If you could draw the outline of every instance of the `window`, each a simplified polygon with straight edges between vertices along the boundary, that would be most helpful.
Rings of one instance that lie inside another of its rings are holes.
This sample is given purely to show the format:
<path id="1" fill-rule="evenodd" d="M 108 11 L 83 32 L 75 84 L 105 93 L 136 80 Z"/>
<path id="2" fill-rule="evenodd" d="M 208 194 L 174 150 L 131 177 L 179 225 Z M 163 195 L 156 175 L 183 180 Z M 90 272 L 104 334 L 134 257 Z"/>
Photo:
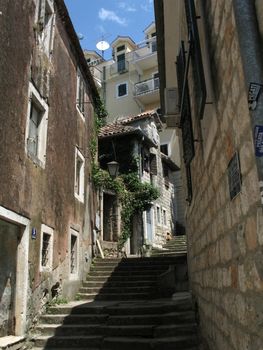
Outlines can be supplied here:
<path id="1" fill-rule="evenodd" d="M 163 224 L 165 226 L 167 226 L 167 216 L 166 209 L 163 208 L 162 210 Z"/>
<path id="2" fill-rule="evenodd" d="M 121 45 L 119 46 L 118 46 L 116 50 L 118 52 L 126 50 L 125 49 L 125 45 Z"/>
<path id="3" fill-rule="evenodd" d="M 54 16 L 53 1 L 51 0 L 39 0 L 38 17 L 39 39 L 39 41 L 41 45 L 44 52 L 49 56 L 51 52 L 52 48 L 53 24 L 54 26 Z"/>
<path id="4" fill-rule="evenodd" d="M 155 154 L 151 153 L 150 156 L 150 171 L 151 175 L 157 175 L 157 158 Z"/>
<path id="5" fill-rule="evenodd" d="M 79 111 L 80 111 L 82 115 L 84 115 L 85 109 L 85 85 L 84 81 L 80 72 L 78 72 L 77 79 L 77 107 Z"/>
<path id="6" fill-rule="evenodd" d="M 163 175 L 165 187 L 167 190 L 169 187 L 170 182 L 169 177 L 169 169 L 167 165 L 168 164 L 163 163 Z"/>
<path id="7" fill-rule="evenodd" d="M 47 128 L 48 122 L 48 107 L 44 99 L 40 95 L 31 82 L 29 85 L 29 95 L 28 114 L 26 132 L 26 152 L 31 159 L 36 163 L 42 167 L 45 168 L 46 154 Z"/>
<path id="8" fill-rule="evenodd" d="M 126 70 L 126 66 L 125 53 L 118 55 L 117 58 L 117 69 L 119 73 L 125 72 Z"/>
<path id="9" fill-rule="evenodd" d="M 77 275 L 78 273 L 78 253 L 79 255 L 78 248 L 78 231 L 74 230 L 75 229 L 70 229 L 70 274 L 73 275 Z"/>
<path id="10" fill-rule="evenodd" d="M 52 271 L 53 255 L 53 229 L 43 224 L 41 226 L 41 243 L 40 252 L 41 256 L 40 257 L 40 271 Z"/>
<path id="11" fill-rule="evenodd" d="M 188 34 L 190 41 L 190 54 L 192 62 L 193 72 L 194 81 L 195 85 L 194 87 L 196 95 L 196 99 L 195 103 L 197 104 L 198 115 L 202 120 L 206 101 L 207 94 L 205 78 L 200 44 L 199 33 L 197 22 L 197 18 L 195 6 L 195 0 L 185 0 L 185 10 L 188 27 Z"/>
<path id="12" fill-rule="evenodd" d="M 117 97 L 123 97 L 128 95 L 128 85 L 127 83 L 123 83 L 118 85 L 117 86 Z"/>
<path id="13" fill-rule="evenodd" d="M 154 73 L 153 76 L 153 84 L 154 90 L 159 89 L 159 73 Z"/>
<path id="14" fill-rule="evenodd" d="M 160 225 L 161 225 L 161 211 L 159 206 L 156 206 L 156 214 L 157 224 Z"/>
<path id="15" fill-rule="evenodd" d="M 151 34 L 151 36 L 153 41 L 151 43 L 151 48 L 152 52 L 156 52 L 157 50 L 157 44 L 156 37 L 156 33 L 157 32 Z"/>
<path id="16" fill-rule="evenodd" d="M 75 196 L 79 201 L 84 202 L 84 172 L 85 160 L 83 156 L 80 151 L 76 147 L 75 154 L 75 189 L 74 194 L 75 192 Z"/>
<path id="17" fill-rule="evenodd" d="M 141 154 L 142 171 L 150 172 L 150 155 L 148 150 L 143 148 L 142 147 Z"/>
<path id="18" fill-rule="evenodd" d="M 164 154 L 168 156 L 169 155 L 168 152 L 168 144 L 164 144 L 160 146 L 160 151 Z"/>

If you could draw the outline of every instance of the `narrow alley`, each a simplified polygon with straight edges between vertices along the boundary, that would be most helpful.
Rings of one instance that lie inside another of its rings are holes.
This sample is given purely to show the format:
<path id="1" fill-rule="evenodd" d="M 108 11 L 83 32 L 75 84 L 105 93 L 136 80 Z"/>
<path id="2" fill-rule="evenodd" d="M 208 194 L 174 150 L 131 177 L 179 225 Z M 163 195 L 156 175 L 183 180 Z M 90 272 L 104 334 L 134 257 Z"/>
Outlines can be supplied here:
<path id="1" fill-rule="evenodd" d="M 263 0 L 107 0 L 93 1 L 61 0 L 0 0 L 0 310 L 0 350 L 151 350 L 263 350 L 263 36 Z"/>

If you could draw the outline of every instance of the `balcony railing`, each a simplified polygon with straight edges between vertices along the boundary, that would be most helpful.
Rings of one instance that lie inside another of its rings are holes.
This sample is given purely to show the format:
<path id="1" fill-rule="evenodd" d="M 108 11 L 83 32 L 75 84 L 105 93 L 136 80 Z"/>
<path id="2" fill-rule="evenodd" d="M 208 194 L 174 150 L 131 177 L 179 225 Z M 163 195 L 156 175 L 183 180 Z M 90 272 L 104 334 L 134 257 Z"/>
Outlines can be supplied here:
<path id="1" fill-rule="evenodd" d="M 110 66 L 110 73 L 111 75 L 124 73 L 128 71 L 129 66 L 129 62 L 126 60 L 122 60 L 120 61 L 115 63 Z"/>
<path id="2" fill-rule="evenodd" d="M 159 89 L 159 78 L 152 78 L 142 82 L 136 83 L 134 87 L 135 88 L 134 95 L 137 96 L 149 93 Z"/>

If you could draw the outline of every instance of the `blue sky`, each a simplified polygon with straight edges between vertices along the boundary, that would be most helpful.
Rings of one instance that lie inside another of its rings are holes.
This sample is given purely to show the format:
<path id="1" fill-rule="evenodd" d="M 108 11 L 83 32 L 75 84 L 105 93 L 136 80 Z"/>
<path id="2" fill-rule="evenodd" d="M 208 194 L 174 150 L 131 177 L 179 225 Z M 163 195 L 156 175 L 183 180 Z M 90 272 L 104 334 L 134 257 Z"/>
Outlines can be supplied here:
<path id="1" fill-rule="evenodd" d="M 96 43 L 102 39 L 111 43 L 118 35 L 129 36 L 137 43 L 144 39 L 143 31 L 154 19 L 153 0 L 64 0 L 68 9 L 72 21 L 76 31 L 78 34 L 82 34 L 84 38 L 80 42 L 83 49 L 96 50 Z M 105 51 L 104 57 L 107 59 L 111 57 L 111 49 Z"/>

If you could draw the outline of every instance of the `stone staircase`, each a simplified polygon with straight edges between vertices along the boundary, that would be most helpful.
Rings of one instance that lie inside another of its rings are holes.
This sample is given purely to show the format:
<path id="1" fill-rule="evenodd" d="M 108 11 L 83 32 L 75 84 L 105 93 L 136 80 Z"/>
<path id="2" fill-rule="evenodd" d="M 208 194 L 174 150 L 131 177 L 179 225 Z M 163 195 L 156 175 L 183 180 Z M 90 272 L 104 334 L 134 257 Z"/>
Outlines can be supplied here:
<path id="1" fill-rule="evenodd" d="M 162 248 L 153 248 L 152 251 L 151 255 L 156 257 L 159 256 L 175 256 L 183 254 L 187 254 L 187 242 L 186 235 L 182 235 L 178 236 L 174 236 L 171 240 L 166 242 L 163 246 Z"/>
<path id="2" fill-rule="evenodd" d="M 117 259 L 96 259 L 87 278 L 78 295 L 81 300 L 49 308 L 48 313 L 42 316 L 36 329 L 32 342 L 33 350 L 54 350 L 71 349 L 82 350 L 86 349 L 95 350 L 111 350 L 128 349 L 144 350 L 157 349 L 198 350 L 197 330 L 190 294 L 185 291 L 178 292 L 167 298 L 161 298 L 162 290 L 159 286 L 160 278 L 165 275 L 172 265 L 179 269 L 185 262 L 185 255 L 174 257 L 161 257 Z"/>

